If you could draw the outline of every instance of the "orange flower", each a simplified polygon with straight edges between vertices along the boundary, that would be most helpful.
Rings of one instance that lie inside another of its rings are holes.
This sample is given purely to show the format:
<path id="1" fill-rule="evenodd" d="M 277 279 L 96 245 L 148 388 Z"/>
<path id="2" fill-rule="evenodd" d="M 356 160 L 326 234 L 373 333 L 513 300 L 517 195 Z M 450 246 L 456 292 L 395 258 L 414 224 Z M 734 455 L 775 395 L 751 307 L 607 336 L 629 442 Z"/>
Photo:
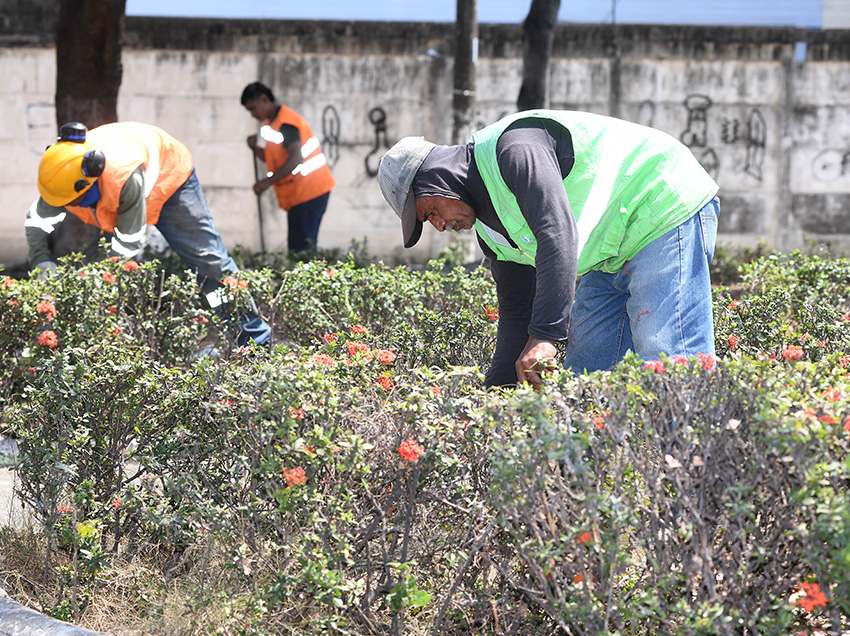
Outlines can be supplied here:
<path id="1" fill-rule="evenodd" d="M 109 306 L 107 308 L 108 313 L 112 315 L 116 315 L 117 311 L 117 307 L 113 305 Z"/>
<path id="2" fill-rule="evenodd" d="M 329 366 L 335 366 L 336 363 L 334 361 L 329 355 L 323 353 L 319 353 L 314 356 L 314 362 L 322 365 Z"/>
<path id="3" fill-rule="evenodd" d="M 728 307 L 729 309 L 736 310 L 740 304 L 740 302 L 736 300 L 732 300 L 729 304 Z"/>
<path id="4" fill-rule="evenodd" d="M 586 531 L 582 531 L 576 540 L 577 543 L 582 544 L 587 543 L 591 541 L 591 535 Z"/>
<path id="5" fill-rule="evenodd" d="M 297 420 L 303 420 L 304 412 L 302 408 L 297 408 L 289 407 L 289 412 L 292 417 Z"/>
<path id="6" fill-rule="evenodd" d="M 424 450 L 414 439 L 410 438 L 401 443 L 397 450 L 404 461 L 415 462 Z"/>
<path id="7" fill-rule="evenodd" d="M 248 282 L 244 280 L 240 280 L 232 276 L 229 275 L 224 277 L 221 281 L 222 285 L 232 290 L 241 289 L 246 289 L 248 286 Z"/>
<path id="8" fill-rule="evenodd" d="M 337 339 L 339 334 L 335 333 L 328 333 L 324 335 L 323 334 L 323 338 L 327 343 L 331 344 L 334 343 Z"/>
<path id="9" fill-rule="evenodd" d="M 675 364 L 681 364 L 688 365 L 688 359 L 681 355 L 674 355 L 669 359 Z"/>
<path id="10" fill-rule="evenodd" d="M 375 384 L 375 385 L 380 387 L 390 392 L 393 388 L 393 384 L 391 378 L 385 375 L 382 375 Z"/>
<path id="11" fill-rule="evenodd" d="M 125 263 L 122 267 L 124 271 L 131 271 L 139 269 L 139 264 L 134 260 L 130 260 Z"/>
<path id="12" fill-rule="evenodd" d="M 715 368 L 715 362 L 714 357 L 710 354 L 698 353 L 697 355 L 702 368 L 709 371 Z"/>
<path id="13" fill-rule="evenodd" d="M 38 313 L 44 314 L 47 321 L 51 321 L 55 319 L 57 315 L 57 312 L 55 306 L 52 302 L 46 300 L 41 302 L 37 305 L 36 309 Z"/>
<path id="14" fill-rule="evenodd" d="M 9 288 L 13 287 L 16 283 L 15 279 L 13 279 L 7 276 L 3 280 L 3 286 L 7 288 Z"/>
<path id="15" fill-rule="evenodd" d="M 651 360 L 644 363 L 644 368 L 649 368 L 653 369 L 656 374 L 665 373 L 666 369 L 662 361 L 660 360 Z"/>
<path id="16" fill-rule="evenodd" d="M 821 395 L 826 399 L 830 401 L 834 402 L 838 401 L 842 397 L 840 392 L 833 387 L 829 387 L 823 391 Z"/>
<path id="17" fill-rule="evenodd" d="M 49 330 L 41 332 L 38 336 L 38 340 L 39 344 L 49 347 L 56 347 L 58 344 L 58 338 L 54 331 Z"/>
<path id="18" fill-rule="evenodd" d="M 431 392 L 432 396 L 437 397 L 438 397 L 442 396 L 442 392 L 439 386 L 435 385 L 431 387 Z"/>
<path id="19" fill-rule="evenodd" d="M 367 332 L 367 328 L 360 324 L 355 324 L 350 329 L 352 335 L 365 335 Z"/>
<path id="20" fill-rule="evenodd" d="M 499 316 L 499 311 L 498 307 L 487 306 L 485 309 L 485 315 L 491 320 L 498 320 Z"/>
<path id="21" fill-rule="evenodd" d="M 335 268 L 332 268 L 324 270 L 323 274 L 327 277 L 332 277 L 336 275 L 337 271 Z"/>
<path id="22" fill-rule="evenodd" d="M 799 588 L 799 592 L 803 595 L 794 601 L 807 612 L 812 612 L 815 607 L 824 607 L 829 601 L 820 589 L 818 583 L 811 583 L 801 582 Z"/>
<path id="23" fill-rule="evenodd" d="M 740 341 L 740 340 L 735 334 L 731 334 L 728 339 L 728 343 L 731 350 L 735 351 L 737 347 Z"/>
<path id="24" fill-rule="evenodd" d="M 112 503 L 113 509 L 117 510 L 120 509 L 123 505 L 123 501 L 119 496 L 118 498 L 114 498 L 111 503 Z"/>
<path id="25" fill-rule="evenodd" d="M 281 471 L 286 482 L 288 487 L 303 485 L 307 481 L 305 470 L 301 467 L 297 467 L 290 469 L 285 468 Z"/>
<path id="26" fill-rule="evenodd" d="M 113 274 L 109 272 L 103 272 L 103 280 L 108 283 L 112 283 L 116 281 L 116 276 Z"/>
<path id="27" fill-rule="evenodd" d="M 377 350 L 378 360 L 383 363 L 391 364 L 396 360 L 396 355 L 392 350 L 381 349 Z"/>
<path id="28" fill-rule="evenodd" d="M 358 354 L 365 356 L 369 353 L 369 347 L 363 343 L 355 342 L 347 342 L 347 348 L 349 355 L 354 356 Z"/>
<path id="29" fill-rule="evenodd" d="M 850 433 L 850 416 L 849 416 L 844 420 L 843 427 L 845 432 Z"/>
<path id="30" fill-rule="evenodd" d="M 610 410 L 607 409 L 603 412 L 595 415 L 593 419 L 593 424 L 597 430 L 601 430 L 605 427 L 606 421 L 606 416 L 610 414 Z"/>
<path id="31" fill-rule="evenodd" d="M 790 361 L 795 360 L 802 357 L 805 353 L 801 346 L 795 345 L 790 345 L 782 351 L 781 355 Z"/>

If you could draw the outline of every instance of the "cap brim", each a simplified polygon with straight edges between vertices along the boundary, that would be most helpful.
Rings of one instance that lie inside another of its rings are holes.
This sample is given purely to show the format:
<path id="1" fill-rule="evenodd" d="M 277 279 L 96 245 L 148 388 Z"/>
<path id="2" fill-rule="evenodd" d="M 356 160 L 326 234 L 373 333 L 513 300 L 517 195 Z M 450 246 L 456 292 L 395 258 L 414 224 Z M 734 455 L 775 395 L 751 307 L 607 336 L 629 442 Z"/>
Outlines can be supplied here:
<path id="1" fill-rule="evenodd" d="M 402 215 L 402 221 L 403 243 L 405 248 L 413 247 L 420 239 L 422 231 L 422 223 L 417 219 L 416 202 L 412 187 L 406 199 Z"/>

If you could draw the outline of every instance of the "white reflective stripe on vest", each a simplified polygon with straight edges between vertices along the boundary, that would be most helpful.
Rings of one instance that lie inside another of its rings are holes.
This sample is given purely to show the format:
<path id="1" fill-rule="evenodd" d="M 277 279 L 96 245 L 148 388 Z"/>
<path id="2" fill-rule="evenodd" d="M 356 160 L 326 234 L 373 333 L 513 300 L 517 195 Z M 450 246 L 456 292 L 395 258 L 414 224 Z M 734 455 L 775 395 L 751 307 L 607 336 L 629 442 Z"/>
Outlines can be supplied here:
<path id="1" fill-rule="evenodd" d="M 617 184 L 617 178 L 627 155 L 633 152 L 635 148 L 645 141 L 645 132 L 639 127 L 629 127 L 619 131 L 616 143 L 608 143 L 602 150 L 601 157 L 591 190 L 588 195 L 577 223 L 579 238 L 577 254 L 580 254 L 593 230 L 607 210 L 614 188 Z"/>
<path id="2" fill-rule="evenodd" d="M 141 241 L 145 237 L 146 231 L 146 226 L 143 226 L 142 229 L 135 233 L 129 234 L 125 234 L 120 231 L 116 228 L 114 230 L 114 234 L 117 238 L 123 242 L 128 243 Z"/>
<path id="3" fill-rule="evenodd" d="M 290 173 L 294 175 L 300 174 L 305 176 L 327 164 L 327 161 L 325 155 L 321 153 L 317 155 L 299 165 Z"/>
<path id="4" fill-rule="evenodd" d="M 274 129 L 269 125 L 263 125 L 260 129 L 260 137 L 268 142 L 278 144 L 282 144 L 284 140 L 284 136 L 281 132 Z"/>
<path id="5" fill-rule="evenodd" d="M 149 156 L 148 163 L 145 169 L 144 179 L 145 199 L 149 196 L 159 177 L 160 171 L 160 160 L 158 148 L 154 145 L 149 145 L 145 143 Z"/>
<path id="6" fill-rule="evenodd" d="M 111 249 L 115 252 L 124 256 L 130 257 L 134 256 L 140 252 L 140 248 L 133 249 L 123 245 L 117 237 L 113 237 L 111 241 Z"/>
<path id="7" fill-rule="evenodd" d="M 35 201 L 32 205 L 29 211 L 29 215 L 25 222 L 25 227 L 33 227 L 38 228 L 47 234 L 51 234 L 54 230 L 56 225 L 63 221 L 67 213 L 63 212 L 55 216 L 46 218 L 39 216 L 37 211 L 38 201 Z"/>
<path id="8" fill-rule="evenodd" d="M 306 158 L 312 153 L 319 148 L 319 141 L 315 136 L 310 138 L 307 142 L 303 144 L 301 148 L 301 152 L 302 158 Z"/>
<path id="9" fill-rule="evenodd" d="M 509 241 L 503 235 L 492 228 L 483 223 L 479 221 L 480 226 L 482 227 L 489 238 L 494 242 L 500 245 L 508 247 L 513 248 Z"/>

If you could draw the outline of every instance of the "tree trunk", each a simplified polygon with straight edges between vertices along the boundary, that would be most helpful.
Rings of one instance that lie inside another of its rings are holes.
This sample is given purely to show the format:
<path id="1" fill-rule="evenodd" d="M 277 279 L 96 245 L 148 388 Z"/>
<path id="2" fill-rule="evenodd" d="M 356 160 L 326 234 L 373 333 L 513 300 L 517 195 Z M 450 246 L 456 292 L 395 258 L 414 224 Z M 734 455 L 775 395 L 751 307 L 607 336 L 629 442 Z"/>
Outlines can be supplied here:
<path id="1" fill-rule="evenodd" d="M 546 83 L 549 63 L 558 15 L 560 0 L 532 0 L 528 16 L 523 24 L 523 79 L 517 102 L 517 106 L 519 111 L 546 107 Z"/>
<path id="2" fill-rule="evenodd" d="M 117 99 L 122 77 L 121 47 L 126 0 L 60 0 L 59 17 L 56 30 L 56 92 L 55 99 L 57 128 L 63 124 L 72 121 L 82 122 L 90 129 L 108 123 L 117 121 Z M 97 239 L 100 233 L 98 229 L 84 223 L 70 213 L 55 229 L 49 239 L 52 258 L 57 258 L 73 252 L 86 252 Z"/>
<path id="3" fill-rule="evenodd" d="M 58 126 L 70 121 L 81 121 L 89 128 L 117 121 L 117 99 L 122 77 L 121 44 L 126 0 L 60 0 L 59 17 L 56 34 L 56 117 Z"/>
<path id="4" fill-rule="evenodd" d="M 477 43 L 478 37 L 477 0 L 456 0 L 455 50 L 453 74 L 453 144 L 463 144 L 471 140 L 473 119 L 475 106 Z"/>

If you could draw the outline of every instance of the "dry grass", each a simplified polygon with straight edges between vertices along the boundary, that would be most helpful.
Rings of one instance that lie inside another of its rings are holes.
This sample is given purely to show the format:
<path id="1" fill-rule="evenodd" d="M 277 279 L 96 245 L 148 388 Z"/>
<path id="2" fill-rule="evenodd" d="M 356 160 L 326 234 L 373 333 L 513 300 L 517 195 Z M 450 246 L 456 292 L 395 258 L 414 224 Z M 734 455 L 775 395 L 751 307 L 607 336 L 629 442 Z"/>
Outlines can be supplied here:
<path id="1" fill-rule="evenodd" d="M 187 566 L 179 578 L 166 581 L 164 564 L 155 550 L 146 550 L 130 562 L 118 558 L 98 576 L 91 601 L 72 622 L 82 627 L 119 636 L 199 636 L 213 633 L 225 636 L 236 633 L 236 628 L 244 625 L 248 599 L 256 590 L 240 586 L 223 562 L 215 557 L 204 560 L 199 553 L 188 555 Z M 2 585 L 12 600 L 47 614 L 63 600 L 55 594 L 61 594 L 62 586 L 56 575 L 57 567 L 51 567 L 46 585 L 44 581 L 45 536 L 41 531 L 30 526 L 19 529 L 8 527 L 0 528 L 0 573 Z M 58 566 L 70 565 L 70 554 L 59 553 L 63 560 Z"/>

